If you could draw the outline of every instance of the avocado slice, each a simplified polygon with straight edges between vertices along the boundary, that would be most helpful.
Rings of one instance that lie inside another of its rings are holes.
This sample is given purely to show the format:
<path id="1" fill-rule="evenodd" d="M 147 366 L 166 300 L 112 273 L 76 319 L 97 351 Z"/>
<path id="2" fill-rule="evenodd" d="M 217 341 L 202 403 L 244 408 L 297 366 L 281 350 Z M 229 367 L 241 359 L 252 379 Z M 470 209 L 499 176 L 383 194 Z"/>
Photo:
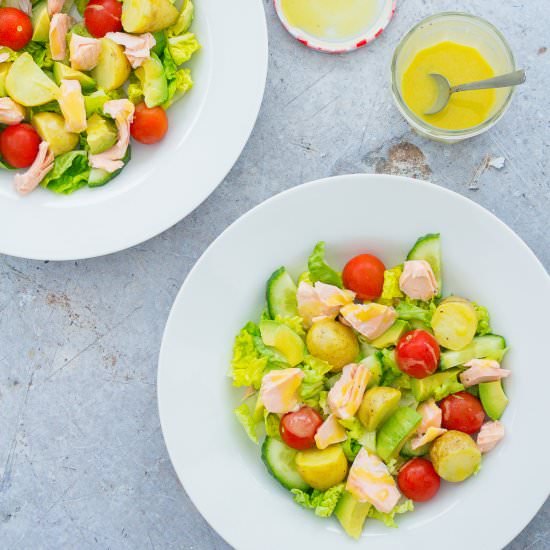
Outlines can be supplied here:
<path id="1" fill-rule="evenodd" d="M 509 400 L 504 392 L 501 380 L 484 383 L 479 384 L 479 395 L 484 409 L 488 416 L 493 420 L 499 420 L 507 406 Z"/>
<path id="2" fill-rule="evenodd" d="M 351 493 L 344 491 L 335 508 L 334 513 L 347 534 L 355 539 L 359 539 L 361 535 L 365 521 L 367 517 L 371 504 L 367 502 L 359 502 Z"/>
<path id="3" fill-rule="evenodd" d="M 86 115 L 89 119 L 93 113 L 103 114 L 103 105 L 110 99 L 108 95 L 103 90 L 99 90 L 89 95 L 85 95 L 84 99 Z"/>
<path id="4" fill-rule="evenodd" d="M 31 18 L 33 30 L 32 40 L 38 42 L 48 42 L 49 36 L 50 19 L 47 8 L 47 1 L 43 1 L 35 5 L 32 10 L 32 16 Z"/>
<path id="5" fill-rule="evenodd" d="M 372 346 L 380 349 L 388 347 L 396 344 L 401 337 L 408 329 L 409 325 L 406 321 L 399 319 L 385 332 L 377 338 L 370 342 Z"/>
<path id="6" fill-rule="evenodd" d="M 112 147 L 117 142 L 118 133 L 115 124 L 111 121 L 95 113 L 87 120 L 87 136 L 86 138 L 92 154 L 98 154 Z"/>
<path id="7" fill-rule="evenodd" d="M 433 396 L 436 390 L 439 388 L 448 386 L 454 390 L 452 393 L 465 389 L 458 383 L 458 375 L 461 370 L 456 368 L 441 372 L 437 372 L 434 374 L 421 379 L 411 378 L 411 389 L 416 401 L 421 402 Z"/>
<path id="8" fill-rule="evenodd" d="M 5 87 L 5 82 L 7 74 L 12 64 L 13 63 L 7 62 L 3 62 L 5 63 L 0 63 L 0 97 L 4 97 L 7 93 Z"/>
<path id="9" fill-rule="evenodd" d="M 303 361 L 306 350 L 305 345 L 301 337 L 293 330 L 288 326 L 280 322 L 269 320 L 265 320 L 260 322 L 259 326 L 262 340 L 266 346 L 272 346 L 284 356 L 292 367 L 297 365 Z"/>
<path id="10" fill-rule="evenodd" d="M 77 133 L 68 132 L 65 128 L 65 120 L 61 114 L 50 112 L 38 112 L 32 118 L 31 123 L 41 138 L 49 144 L 52 151 L 55 156 L 65 153 L 74 149 L 78 143 L 79 137 Z"/>
<path id="11" fill-rule="evenodd" d="M 141 66 L 135 70 L 135 74 L 142 84 L 145 104 L 150 108 L 160 105 L 168 99 L 168 85 L 163 66 L 157 55 L 152 54 L 150 59 L 145 60 Z"/>
<path id="12" fill-rule="evenodd" d="M 408 407 L 401 407 L 395 411 L 391 417 L 384 423 L 377 436 L 377 453 L 381 459 L 387 462 L 392 458 L 396 457 L 407 440 L 414 432 L 422 420 L 422 416 L 414 410 Z"/>
<path id="13" fill-rule="evenodd" d="M 82 92 L 89 92 L 96 89 L 96 84 L 93 78 L 60 62 L 54 62 L 53 71 L 55 82 L 59 85 L 61 84 L 61 80 L 76 80 L 81 84 Z"/>

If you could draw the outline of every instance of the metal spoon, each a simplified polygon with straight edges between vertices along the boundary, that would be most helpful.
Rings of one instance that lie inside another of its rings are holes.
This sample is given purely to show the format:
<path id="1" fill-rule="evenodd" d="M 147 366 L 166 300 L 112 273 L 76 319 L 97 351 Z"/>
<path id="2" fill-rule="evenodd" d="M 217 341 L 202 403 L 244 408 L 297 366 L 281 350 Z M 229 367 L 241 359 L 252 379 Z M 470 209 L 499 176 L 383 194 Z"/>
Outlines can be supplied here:
<path id="1" fill-rule="evenodd" d="M 449 82 L 443 75 L 436 73 L 430 73 L 430 76 L 434 79 L 438 89 L 437 99 L 429 110 L 425 112 L 426 116 L 438 113 L 446 107 L 452 94 L 463 91 L 474 90 L 498 88 L 520 85 L 526 81 L 526 75 L 524 70 L 518 70 L 503 75 L 488 79 L 459 85 L 451 87 Z"/>

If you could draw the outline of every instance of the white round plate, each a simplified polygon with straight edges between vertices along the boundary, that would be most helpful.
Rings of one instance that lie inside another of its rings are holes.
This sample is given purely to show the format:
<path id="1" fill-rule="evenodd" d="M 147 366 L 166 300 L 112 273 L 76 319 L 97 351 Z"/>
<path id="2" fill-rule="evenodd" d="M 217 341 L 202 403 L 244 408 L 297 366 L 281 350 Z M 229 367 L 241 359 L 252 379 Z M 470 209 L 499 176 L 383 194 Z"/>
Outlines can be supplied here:
<path id="1" fill-rule="evenodd" d="M 288 550 L 350 548 L 427 550 L 502 549 L 530 520 L 548 496 L 550 477 L 547 461 L 550 453 L 546 413 L 550 375 L 545 344 L 548 339 L 547 312 L 550 308 L 550 277 L 528 247 L 504 224 L 480 206 L 444 188 L 407 178 L 376 175 L 338 176 L 300 186 L 268 200 L 239 219 L 210 246 L 188 276 L 176 300 L 167 324 L 160 355 L 158 390 L 161 423 L 172 463 L 190 498 L 214 529 L 238 550 Z M 417 237 L 430 232 L 442 233 L 445 293 L 456 293 L 478 301 L 489 308 L 495 332 L 505 335 L 511 348 L 505 364 L 514 372 L 505 385 L 511 402 L 503 417 L 508 432 L 502 443 L 486 457 L 478 475 L 461 484 L 443 484 L 438 496 L 428 503 L 417 505 L 415 512 L 399 517 L 399 529 L 389 529 L 377 521 L 368 519 L 360 543 L 346 537 L 335 519 L 322 519 L 293 503 L 291 495 L 268 474 L 260 458 L 260 449 L 248 440 L 232 413 L 242 393 L 232 388 L 228 373 L 234 336 L 248 320 L 257 320 L 264 304 L 265 283 L 272 271 L 285 264 L 295 276 L 305 269 L 309 253 L 316 241 L 326 240 L 329 263 L 342 267 L 347 259 L 366 250 L 378 255 L 388 266 L 400 263 Z"/>
<path id="2" fill-rule="evenodd" d="M 267 71 L 267 33 L 263 4 L 256 0 L 237 5 L 217 0 L 196 0 L 196 16 L 191 30 L 196 34 L 203 47 L 190 64 L 195 84 L 193 89 L 169 110 L 169 132 L 162 142 L 156 145 L 132 144 L 132 160 L 117 178 L 102 188 L 80 190 L 69 196 L 61 196 L 40 188 L 26 197 L 17 196 L 12 184 L 13 173 L 0 170 L 0 217 L 2 224 L 0 235 L 0 253 L 34 259 L 63 260 L 93 257 L 119 251 L 149 239 L 175 224 L 200 204 L 222 180 L 238 158 L 253 128 L 262 100 Z"/>

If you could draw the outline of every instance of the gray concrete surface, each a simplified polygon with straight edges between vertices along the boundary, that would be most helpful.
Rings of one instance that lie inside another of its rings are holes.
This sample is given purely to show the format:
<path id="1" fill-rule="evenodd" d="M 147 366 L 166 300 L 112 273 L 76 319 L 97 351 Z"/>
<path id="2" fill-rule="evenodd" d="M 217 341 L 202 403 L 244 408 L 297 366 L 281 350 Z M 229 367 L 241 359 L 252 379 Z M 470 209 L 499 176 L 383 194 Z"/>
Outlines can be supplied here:
<path id="1" fill-rule="evenodd" d="M 188 218 L 160 236 L 124 252 L 88 261 L 64 263 L 35 262 L 0 256 L 0 549 L 176 548 L 190 550 L 223 549 L 228 547 L 206 524 L 186 496 L 171 467 L 159 427 L 155 389 L 157 356 L 163 329 L 173 299 L 186 274 L 210 242 L 241 214 L 275 193 L 318 177 L 355 172 L 390 172 L 429 179 L 481 203 L 511 226 L 550 269 L 550 234 L 548 227 L 550 207 L 550 100 L 547 93 L 550 76 L 550 36 L 548 32 L 549 0 L 401 0 L 396 19 L 376 43 L 352 55 L 331 57 L 309 51 L 290 38 L 276 21 L 270 0 L 264 0 L 270 35 L 270 67 L 264 103 L 255 129 L 245 151 L 221 186 Z M 512 44 L 519 63 L 528 69 L 528 84 L 519 91 L 507 116 L 489 134 L 452 147 L 431 143 L 413 134 L 391 103 L 388 87 L 388 67 L 393 49 L 404 32 L 422 16 L 448 9 L 459 9 L 485 16 L 502 29 Z M 548 501 L 528 527 L 507 547 L 511 550 L 550 549 L 550 506 Z M 506 158 L 503 169 L 477 170 L 487 156 Z M 477 171 L 477 190 L 469 189 Z"/>

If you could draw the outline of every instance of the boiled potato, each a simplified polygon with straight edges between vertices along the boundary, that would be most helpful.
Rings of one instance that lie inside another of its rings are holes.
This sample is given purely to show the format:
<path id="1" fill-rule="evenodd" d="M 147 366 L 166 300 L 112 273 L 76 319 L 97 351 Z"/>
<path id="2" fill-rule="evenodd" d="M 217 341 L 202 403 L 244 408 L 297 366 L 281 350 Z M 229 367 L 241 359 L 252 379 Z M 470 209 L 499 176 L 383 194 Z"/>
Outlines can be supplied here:
<path id="1" fill-rule="evenodd" d="M 359 353 L 359 346 L 357 338 L 351 328 L 331 319 L 324 319 L 313 324 L 307 335 L 306 341 L 309 352 L 313 355 L 330 363 L 333 367 L 333 371 L 337 372 L 342 370 L 344 366 L 356 360 Z"/>
<path id="2" fill-rule="evenodd" d="M 344 453 L 340 446 L 336 445 L 323 450 L 314 449 L 298 452 L 295 461 L 297 470 L 306 483 L 312 487 L 319 490 L 325 490 L 343 481 L 346 477 L 348 469 L 348 463 Z"/>
<path id="3" fill-rule="evenodd" d="M 430 458 L 436 471 L 441 478 L 450 482 L 459 482 L 464 480 L 471 476 L 477 469 L 481 461 L 481 454 L 474 441 L 470 436 L 460 431 L 450 430 L 442 435 L 434 442 L 430 451 Z"/>
<path id="4" fill-rule="evenodd" d="M 124 53 L 124 48 L 107 38 L 101 38 L 101 50 L 97 66 L 92 71 L 92 76 L 95 80 L 98 87 L 108 91 L 116 89 L 123 85 L 130 75 L 131 67 Z"/>
<path id="5" fill-rule="evenodd" d="M 453 296 L 440 303 L 433 315 L 431 322 L 435 338 L 440 345 L 448 349 L 455 351 L 462 349 L 471 343 L 477 330 L 478 318 L 475 310 L 472 304 L 465 299 Z"/>
<path id="6" fill-rule="evenodd" d="M 164 29 L 175 23 L 179 15 L 177 8 L 168 0 L 124 0 L 122 11 L 122 24 L 125 31 L 132 33 L 157 32 Z"/>
<path id="7" fill-rule="evenodd" d="M 80 136 L 76 133 L 68 132 L 65 128 L 65 120 L 63 116 L 57 113 L 47 112 L 39 112 L 32 117 L 31 123 L 41 138 L 48 143 L 52 152 L 56 156 L 65 153 L 74 149 L 78 143 Z"/>
<path id="8" fill-rule="evenodd" d="M 401 396 L 401 392 L 396 389 L 388 387 L 375 387 L 368 390 L 365 394 L 358 412 L 359 419 L 368 431 L 374 431 L 388 419 L 398 407 Z"/>

